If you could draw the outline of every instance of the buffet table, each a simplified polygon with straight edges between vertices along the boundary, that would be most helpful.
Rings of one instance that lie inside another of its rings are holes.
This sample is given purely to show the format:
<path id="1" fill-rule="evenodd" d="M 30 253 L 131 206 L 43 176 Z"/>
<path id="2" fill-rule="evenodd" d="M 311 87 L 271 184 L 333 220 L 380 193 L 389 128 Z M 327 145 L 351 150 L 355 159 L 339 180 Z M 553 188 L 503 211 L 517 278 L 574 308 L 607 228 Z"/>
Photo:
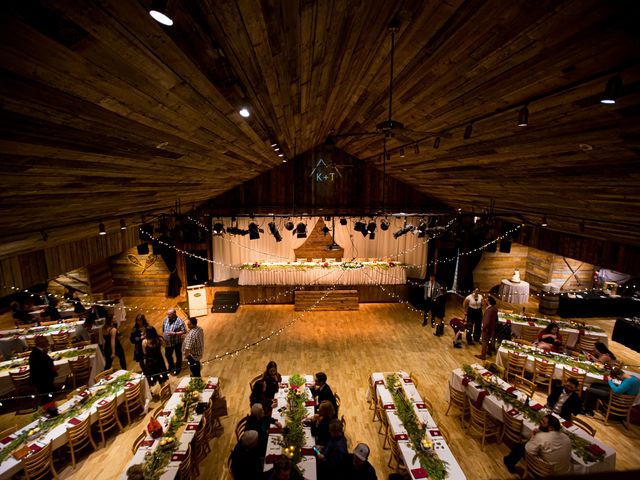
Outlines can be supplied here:
<path id="1" fill-rule="evenodd" d="M 635 351 L 640 353 L 640 321 L 635 321 L 629 318 L 617 318 L 612 334 L 612 340 L 618 342 Z"/>
<path id="2" fill-rule="evenodd" d="M 499 288 L 498 297 L 503 301 L 514 304 L 525 305 L 528 303 L 529 295 L 529 283 L 525 281 L 513 282 L 507 279 L 503 279 Z"/>
<path id="3" fill-rule="evenodd" d="M 77 359 L 82 356 L 89 356 L 91 361 L 92 366 L 87 386 L 91 387 L 94 383 L 94 378 L 96 374 L 104 370 L 105 361 L 102 353 L 97 344 L 84 347 L 79 347 L 53 352 L 49 352 L 49 356 L 54 360 L 54 364 L 58 369 L 55 383 L 61 383 L 71 372 L 69 362 Z M 29 357 L 0 362 L 0 396 L 6 396 L 15 389 L 10 377 L 10 371 L 26 372 L 29 368 Z"/>
<path id="4" fill-rule="evenodd" d="M 570 292 L 562 293 L 559 298 L 558 315 L 562 317 L 578 318 L 597 317 L 629 317 L 640 316 L 640 299 L 633 297 L 609 296 L 599 291 L 594 291 L 590 292 Z"/>
<path id="5" fill-rule="evenodd" d="M 397 284 L 406 284 L 406 270 L 404 265 L 393 262 L 279 262 L 262 263 L 256 262 L 242 265 L 239 276 L 239 285 L 360 285 Z"/>
<path id="6" fill-rule="evenodd" d="M 177 476 L 180 465 L 187 453 L 188 447 L 193 440 L 203 418 L 203 414 L 192 412 L 182 432 L 176 436 L 177 446 L 163 472 L 157 480 L 173 480 Z M 158 418 L 165 432 L 182 400 L 182 396 L 187 389 L 192 377 L 182 377 L 172 396 L 168 400 Z M 127 464 L 121 477 L 124 480 L 128 479 L 126 472 L 131 465 L 144 464 L 145 456 L 152 455 L 155 450 L 159 448 L 162 437 L 155 439 L 148 434 L 138 448 L 131 461 Z M 204 389 L 200 393 L 198 402 L 204 403 L 209 402 L 214 395 L 219 395 L 218 387 L 219 379 L 215 377 L 209 377 L 204 380 Z M 195 454 L 192 445 L 192 462 Z"/>
<path id="7" fill-rule="evenodd" d="M 391 434 L 397 442 L 405 464 L 412 479 L 423 478 L 425 473 L 417 457 L 407 431 L 397 413 L 394 401 L 391 392 L 387 389 L 386 380 L 389 373 L 376 372 L 371 375 L 371 382 L 375 386 L 376 394 L 386 416 Z M 405 372 L 397 372 L 396 375 L 402 380 L 400 384 L 407 399 L 411 401 L 414 412 L 421 423 L 426 426 L 433 445 L 433 449 L 439 458 L 447 463 L 447 479 L 465 479 L 466 477 L 441 433 L 436 423 L 425 405 L 410 376 Z"/>
<path id="8" fill-rule="evenodd" d="M 90 417 L 90 423 L 94 423 L 98 420 L 97 409 L 98 405 L 110 401 L 115 397 L 118 404 L 124 403 L 125 390 L 141 381 L 145 384 L 143 394 L 147 402 L 152 398 L 146 380 L 139 374 L 123 370 L 119 370 L 106 377 L 92 387 L 79 393 L 64 403 L 58 406 L 59 416 L 50 420 L 45 417 L 40 417 L 6 438 L 0 440 L 0 453 L 3 459 L 0 464 L 0 480 L 8 479 L 22 470 L 21 460 L 17 460 L 10 452 L 3 451 L 9 447 L 13 452 L 25 445 L 32 451 L 36 451 L 46 446 L 51 442 L 53 451 L 67 445 L 67 428 L 72 426 Z M 36 428 L 41 428 L 41 435 L 30 438 L 25 438 L 18 446 L 13 444 L 26 432 L 30 432 Z M 47 424 L 53 425 L 51 429 L 44 428 Z M 85 400 L 89 406 L 83 407 Z M 100 398 L 98 402 L 94 400 Z"/>
<path id="9" fill-rule="evenodd" d="M 576 435 L 599 447 L 605 452 L 602 460 L 595 462 L 588 461 L 579 456 L 576 451 L 572 451 L 573 474 L 586 474 L 600 472 L 615 471 L 616 451 L 572 424 L 561 419 L 563 426 L 566 431 Z M 523 420 L 523 426 L 522 433 L 525 438 L 530 438 L 532 431 L 538 426 L 527 417 L 513 408 L 495 395 L 491 394 L 486 396 L 482 402 L 482 409 L 486 410 L 494 419 L 503 422 L 503 408 L 512 414 L 515 418 Z M 466 380 L 463 370 L 459 368 L 453 371 L 450 377 L 450 384 L 457 390 L 466 392 L 471 401 L 476 401 L 481 391 L 483 391 L 482 387 L 473 381 Z M 505 391 L 513 390 L 513 395 L 521 401 L 525 400 L 526 394 L 514 389 L 511 385 L 480 366 L 476 364 L 471 366 L 475 371 L 489 379 Z"/>
<path id="10" fill-rule="evenodd" d="M 567 335 L 568 339 L 566 345 L 570 347 L 574 347 L 578 340 L 580 334 L 597 337 L 600 342 L 608 346 L 608 338 L 606 333 L 599 327 L 590 325 L 588 326 L 576 325 L 563 321 L 555 321 L 542 318 L 525 316 L 518 314 L 507 314 L 499 312 L 497 320 L 501 323 L 511 325 L 512 333 L 517 337 L 521 336 L 522 329 L 526 326 L 535 327 L 541 332 L 549 323 L 556 323 L 560 330 L 562 336 Z"/>

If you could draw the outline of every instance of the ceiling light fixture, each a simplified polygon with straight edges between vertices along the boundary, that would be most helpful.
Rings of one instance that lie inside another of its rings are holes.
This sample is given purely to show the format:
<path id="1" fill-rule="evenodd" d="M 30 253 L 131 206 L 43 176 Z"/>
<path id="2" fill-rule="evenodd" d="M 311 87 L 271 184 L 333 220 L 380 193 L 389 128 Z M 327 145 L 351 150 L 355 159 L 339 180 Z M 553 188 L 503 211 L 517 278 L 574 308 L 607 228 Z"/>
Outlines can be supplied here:
<path id="1" fill-rule="evenodd" d="M 405 156 L 405 152 L 403 147 L 400 151 L 400 155 L 399 153 L 400 158 L 404 158 Z"/>
<path id="2" fill-rule="evenodd" d="M 518 124 L 516 124 L 520 127 L 524 127 L 528 126 L 528 120 L 529 112 L 527 106 L 528 105 L 524 105 L 519 111 L 518 116 Z"/>
<path id="3" fill-rule="evenodd" d="M 245 107 L 244 107 L 239 110 L 240 117 L 241 115 L 243 118 L 247 118 L 250 117 L 250 113 L 248 109 Z"/>
<path id="4" fill-rule="evenodd" d="M 279 157 L 284 157 L 284 154 L 283 153 L 279 153 L 278 156 Z"/>
<path id="5" fill-rule="evenodd" d="M 342 226 L 346 226 L 347 224 L 347 219 L 343 217 L 343 218 L 340 219 L 340 223 Z"/>
<path id="6" fill-rule="evenodd" d="M 622 80 L 621 75 L 617 74 L 608 80 L 605 90 L 601 98 L 601 103 L 606 104 L 615 104 L 620 92 L 622 85 Z"/>
<path id="7" fill-rule="evenodd" d="M 466 126 L 463 137 L 464 139 L 468 139 L 471 138 L 473 129 L 473 124 L 471 123 Z"/>
<path id="8" fill-rule="evenodd" d="M 154 0 L 149 11 L 150 16 L 159 23 L 166 26 L 172 26 L 174 22 L 168 15 L 167 4 L 169 0 Z"/>
<path id="9" fill-rule="evenodd" d="M 386 231 L 388 230 L 390 225 L 388 221 L 388 220 L 385 219 L 381 221 L 380 226 L 380 227 L 382 231 Z"/>
<path id="10" fill-rule="evenodd" d="M 547 217 L 545 214 L 542 219 L 541 225 L 542 227 L 546 227 L 548 226 L 548 222 Z"/>
<path id="11" fill-rule="evenodd" d="M 286 222 L 284 226 L 287 231 L 292 231 L 294 228 L 294 223 L 290 220 Z"/>
<path id="12" fill-rule="evenodd" d="M 120 219 L 120 229 L 122 230 L 126 230 L 126 228 L 127 228 L 125 219 Z"/>
<path id="13" fill-rule="evenodd" d="M 276 242 L 278 242 L 282 241 L 282 237 L 275 223 L 276 222 L 271 221 L 268 225 L 270 232 L 273 236 L 275 238 Z"/>
<path id="14" fill-rule="evenodd" d="M 305 238 L 307 237 L 306 226 L 303 222 L 300 222 L 296 227 L 294 234 L 298 235 L 297 236 L 297 238 Z"/>
<path id="15" fill-rule="evenodd" d="M 441 140 L 441 136 L 440 138 L 439 136 L 435 138 L 433 146 L 434 149 L 438 149 L 440 145 Z"/>
<path id="16" fill-rule="evenodd" d="M 274 142 L 275 143 L 271 143 L 271 147 L 275 147 L 274 148 L 278 146 L 278 144 Z"/>
<path id="17" fill-rule="evenodd" d="M 405 234 L 412 231 L 415 227 L 413 225 L 404 223 L 406 224 L 393 234 L 394 238 L 396 239 Z"/>
<path id="18" fill-rule="evenodd" d="M 225 231 L 225 229 L 223 223 L 219 222 L 218 222 L 214 224 L 212 232 L 214 236 L 215 235 L 219 236 L 222 235 Z"/>
<path id="19" fill-rule="evenodd" d="M 99 235 L 106 235 L 106 231 L 105 226 L 103 223 L 99 223 Z"/>

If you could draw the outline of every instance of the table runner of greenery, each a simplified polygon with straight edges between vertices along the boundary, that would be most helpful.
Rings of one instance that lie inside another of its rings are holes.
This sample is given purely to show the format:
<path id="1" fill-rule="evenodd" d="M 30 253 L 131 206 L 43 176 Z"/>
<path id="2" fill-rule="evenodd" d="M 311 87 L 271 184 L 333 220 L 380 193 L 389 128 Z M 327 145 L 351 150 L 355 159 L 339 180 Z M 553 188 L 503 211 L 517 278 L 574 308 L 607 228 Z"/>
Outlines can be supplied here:
<path id="1" fill-rule="evenodd" d="M 438 457 L 434 450 L 430 448 L 426 449 L 422 447 L 422 440 L 431 438 L 427 432 L 427 426 L 421 424 L 413 408 L 412 402 L 406 397 L 399 378 L 396 374 L 389 374 L 386 379 L 386 387 L 393 399 L 396 413 L 406 430 L 413 449 L 416 454 L 414 460 L 417 458 L 421 466 L 427 473 L 429 478 L 437 480 L 445 479 L 447 475 L 447 463 Z"/>
<path id="2" fill-rule="evenodd" d="M 557 363 L 584 370 L 589 373 L 600 375 L 604 375 L 609 374 L 613 366 L 609 366 L 598 363 L 585 360 L 583 356 L 576 358 L 566 355 L 540 349 L 533 346 L 523 345 L 513 342 L 504 339 L 500 346 L 511 351 L 533 356 L 535 358 L 550 361 L 553 363 Z"/>
<path id="3" fill-rule="evenodd" d="M 288 407 L 285 411 L 286 420 L 281 443 L 280 443 L 283 448 L 283 454 L 289 456 L 296 467 L 303 458 L 302 449 L 305 444 L 305 435 L 303 422 L 308 415 L 308 413 L 305 405 L 308 398 L 306 391 L 304 377 L 299 374 L 294 374 L 289 377 L 289 390 L 287 395 Z"/>
<path id="4" fill-rule="evenodd" d="M 241 264 L 240 269 L 257 271 L 258 270 L 299 270 L 303 271 L 320 268 L 331 269 L 340 269 L 344 270 L 351 269 L 359 269 L 367 267 L 376 269 L 387 270 L 392 267 L 407 267 L 404 264 L 392 261 L 366 262 L 353 261 L 347 262 L 310 262 L 302 263 L 290 262 L 286 264 L 280 263 L 276 264 L 270 263 L 263 263 L 258 261 L 251 263 Z"/>
<path id="5" fill-rule="evenodd" d="M 80 347 L 51 353 L 50 356 L 54 361 L 64 359 L 69 359 L 82 356 L 91 356 L 95 354 L 96 349 L 89 347 Z M 12 360 L 5 361 L 0 363 L 0 372 L 29 365 L 29 357 L 23 357 Z"/>
<path id="6" fill-rule="evenodd" d="M 540 327 L 545 327 L 551 323 L 555 323 L 561 329 L 568 329 L 583 330 L 586 332 L 603 332 L 604 330 L 597 326 L 587 324 L 583 322 L 553 320 L 544 318 L 532 317 L 511 313 L 499 313 L 499 319 L 522 322 L 526 323 L 531 322 Z"/>
<path id="7" fill-rule="evenodd" d="M 18 337 L 22 336 L 37 335 L 49 335 L 61 332 L 69 332 L 75 330 L 75 325 L 69 324 L 55 324 L 55 325 L 40 327 L 33 327 L 28 329 L 20 328 L 0 333 L 0 338 Z"/>
<path id="8" fill-rule="evenodd" d="M 40 437 L 45 435 L 54 428 L 70 419 L 82 414 L 85 411 L 89 409 L 97 402 L 104 398 L 114 394 L 121 390 L 124 386 L 132 377 L 133 372 L 127 372 L 101 385 L 97 384 L 84 391 L 90 394 L 79 398 L 66 412 L 51 418 L 46 417 L 43 409 L 39 408 L 33 415 L 32 420 L 39 420 L 36 427 L 29 430 L 25 429 L 17 434 L 16 438 L 6 445 L 0 452 L 0 463 L 2 462 L 35 433 Z M 37 428 L 37 432 L 32 431 Z"/>
<path id="9" fill-rule="evenodd" d="M 198 403 L 201 393 L 205 387 L 205 383 L 202 378 L 197 377 L 191 379 L 177 406 L 173 412 L 169 425 L 163 433 L 163 437 L 160 441 L 158 446 L 152 451 L 146 453 L 144 459 L 143 470 L 145 480 L 151 480 L 159 478 L 162 474 L 178 446 L 175 436 L 181 426 L 186 423 L 193 414 L 193 407 Z"/>
<path id="10" fill-rule="evenodd" d="M 470 365 L 464 364 L 462 368 L 466 378 L 473 381 L 508 405 L 517 410 L 534 423 L 539 426 L 541 418 L 548 413 L 541 410 L 535 410 L 511 393 L 507 392 L 506 390 L 495 375 L 485 376 L 476 370 Z M 562 431 L 570 438 L 572 446 L 572 450 L 582 459 L 589 462 L 601 462 L 604 458 L 604 453 L 596 455 L 589 450 L 593 444 L 588 440 L 581 437 L 563 427 Z"/>

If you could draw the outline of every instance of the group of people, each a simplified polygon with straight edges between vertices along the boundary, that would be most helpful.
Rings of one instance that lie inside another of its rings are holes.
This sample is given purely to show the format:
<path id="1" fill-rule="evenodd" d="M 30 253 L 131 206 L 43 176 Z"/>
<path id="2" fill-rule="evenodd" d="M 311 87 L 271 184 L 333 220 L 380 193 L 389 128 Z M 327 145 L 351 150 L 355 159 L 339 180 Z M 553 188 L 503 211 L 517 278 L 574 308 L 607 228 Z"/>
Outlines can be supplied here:
<path id="1" fill-rule="evenodd" d="M 377 478 L 374 469 L 368 461 L 369 447 L 361 442 L 349 453 L 343 422 L 338 417 L 339 402 L 328 383 L 326 372 L 317 372 L 314 377 L 314 384 L 310 390 L 315 403 L 315 414 L 304 421 L 304 425 L 309 428 L 315 444 L 315 451 L 318 479 L 373 480 Z M 272 468 L 263 474 L 269 431 L 270 426 L 283 427 L 272 416 L 275 395 L 279 390 L 282 376 L 278 373 L 276 361 L 270 361 L 261 377 L 254 382 L 250 396 L 251 412 L 246 421 L 244 431 L 231 455 L 231 468 L 235 480 L 253 480 L 263 478 L 272 480 L 302 479 L 288 457 L 282 456 L 276 458 Z"/>

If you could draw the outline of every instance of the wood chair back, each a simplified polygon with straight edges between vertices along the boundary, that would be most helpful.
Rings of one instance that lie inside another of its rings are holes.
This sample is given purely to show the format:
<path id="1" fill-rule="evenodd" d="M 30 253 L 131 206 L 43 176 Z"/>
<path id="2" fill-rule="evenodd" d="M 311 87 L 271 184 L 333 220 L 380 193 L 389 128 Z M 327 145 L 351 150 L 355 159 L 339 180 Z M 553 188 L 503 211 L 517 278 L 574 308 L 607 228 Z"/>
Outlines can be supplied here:
<path id="1" fill-rule="evenodd" d="M 600 339 L 599 337 L 582 334 L 580 334 L 576 347 L 579 350 L 586 352 L 591 352 L 595 349 L 595 345 Z"/>
<path id="2" fill-rule="evenodd" d="M 394 471 L 406 471 L 406 466 L 404 463 L 403 457 L 399 447 L 398 443 L 392 435 L 390 431 L 387 431 L 386 436 L 391 451 L 388 463 L 388 468 L 393 468 L 391 464 L 395 463 Z"/>
<path id="3" fill-rule="evenodd" d="M 543 361 L 541 359 L 535 358 L 534 361 L 534 371 L 533 382 L 537 385 L 545 387 L 546 385 L 547 395 L 551 393 L 552 384 L 553 380 L 553 376 L 555 372 L 556 364 L 551 362 Z"/>
<path id="4" fill-rule="evenodd" d="M 528 346 L 532 346 L 534 342 L 520 338 L 514 338 L 512 341 L 518 344 Z"/>
<path id="5" fill-rule="evenodd" d="M 572 420 L 571 420 L 573 424 L 581 429 L 590 435 L 590 436 L 595 437 L 596 433 L 596 429 L 591 425 L 579 417 L 573 415 Z"/>
<path id="6" fill-rule="evenodd" d="M 260 374 L 251 379 L 249 383 L 250 388 L 250 392 L 253 392 L 253 390 L 255 383 L 263 378 L 263 374 Z"/>
<path id="7" fill-rule="evenodd" d="M 110 375 L 114 372 L 114 368 L 110 368 L 99 373 L 95 376 L 94 380 L 96 383 L 98 382 L 105 377 Z"/>
<path id="8" fill-rule="evenodd" d="M 513 382 L 513 386 L 527 395 L 527 396 L 532 397 L 536 390 L 536 384 L 533 382 L 528 380 L 521 376 L 516 375 Z"/>
<path id="9" fill-rule="evenodd" d="M 564 367 L 562 373 L 562 382 L 564 385 L 569 378 L 574 378 L 579 382 L 578 388 L 575 392 L 580 396 L 582 396 L 585 378 L 586 378 L 586 372 L 584 373 L 573 372 L 573 371 Z"/>
<path id="10" fill-rule="evenodd" d="M 28 350 L 27 351 L 21 352 L 14 354 L 15 358 L 29 358 L 32 351 Z"/>
<path id="11" fill-rule="evenodd" d="M 337 392 L 338 391 L 334 392 L 334 396 L 336 400 L 336 414 L 337 414 L 341 405 L 341 399 Z"/>
<path id="12" fill-rule="evenodd" d="M 97 409 L 98 421 L 96 422 L 97 428 L 101 436 L 103 446 L 106 446 L 105 433 L 117 427 L 121 432 L 123 428 L 117 415 L 117 407 L 116 398 L 114 398 L 103 405 L 98 405 Z"/>
<path id="13" fill-rule="evenodd" d="M 235 429 L 235 433 L 237 441 L 239 441 L 241 436 L 244 432 L 246 425 L 247 422 L 250 416 L 248 415 L 246 416 L 240 420 L 238 422 Z"/>
<path id="14" fill-rule="evenodd" d="M 34 480 L 42 478 L 50 474 L 57 480 L 58 476 L 53 464 L 52 457 L 52 444 L 50 441 L 44 448 L 30 455 L 24 457 L 21 462 L 27 480 Z"/>
<path id="15" fill-rule="evenodd" d="M 630 417 L 630 413 L 634 403 L 636 396 L 632 395 L 617 394 L 611 391 L 608 403 L 606 404 L 599 399 L 596 406 L 597 410 L 601 405 L 605 419 L 605 425 L 608 425 L 610 416 L 620 417 L 622 418 L 622 422 L 626 429 L 629 429 Z"/>
<path id="16" fill-rule="evenodd" d="M 527 360 L 527 355 L 523 355 L 513 352 L 508 352 L 508 359 L 506 371 L 507 379 L 508 382 L 514 376 L 519 376 L 523 377 L 526 364 Z"/>
<path id="17" fill-rule="evenodd" d="M 76 452 L 90 445 L 92 446 L 94 450 L 97 448 L 91 434 L 90 416 L 87 416 L 87 418 L 76 425 L 67 428 L 67 432 L 68 446 L 70 450 L 72 462 L 72 465 L 75 469 L 76 461 Z"/>
<path id="18" fill-rule="evenodd" d="M 449 443 L 449 440 L 450 438 L 448 430 L 440 423 L 439 425 L 438 423 L 438 429 L 445 440 L 445 442 Z"/>
<path id="19" fill-rule="evenodd" d="M 25 337 L 25 340 L 27 344 L 28 349 L 31 350 L 36 347 L 35 341 L 36 337 L 35 335 L 33 336 L 29 336 Z"/>
<path id="20" fill-rule="evenodd" d="M 510 414 L 503 406 L 503 426 L 499 440 L 499 442 L 504 442 L 505 437 L 509 440 L 514 443 L 522 443 L 523 441 L 522 433 L 523 423 L 524 423 L 523 419 L 517 419 Z"/>
<path id="21" fill-rule="evenodd" d="M 135 454 L 143 441 L 144 441 L 147 436 L 147 432 L 143 430 L 136 438 L 133 443 L 132 445 L 132 449 L 131 450 L 133 455 L 136 455 Z"/>
<path id="22" fill-rule="evenodd" d="M 467 396 L 464 391 L 460 391 L 456 389 L 449 383 L 449 404 L 444 416 L 447 416 L 452 407 L 460 411 L 461 420 L 463 428 L 466 428 L 465 422 L 465 418 L 469 411 L 469 406 Z"/>
<path id="23" fill-rule="evenodd" d="M 161 388 L 159 396 L 160 396 L 160 402 L 164 404 L 171 396 L 172 395 L 171 386 L 169 382 L 165 382 L 165 383 Z"/>
<path id="24" fill-rule="evenodd" d="M 71 372 L 72 384 L 72 388 L 75 389 L 79 387 L 80 385 L 84 385 L 88 383 L 92 367 L 90 359 L 88 356 L 81 356 L 74 360 L 69 360 L 69 365 Z"/>
<path id="25" fill-rule="evenodd" d="M 522 328 L 520 337 L 525 340 L 533 343 L 537 340 L 540 329 L 534 326 L 523 326 Z"/>
<path id="26" fill-rule="evenodd" d="M 71 348 L 71 335 L 67 332 L 62 332 L 62 333 L 51 335 L 51 338 L 53 343 L 52 350 L 57 351 Z"/>
<path id="27" fill-rule="evenodd" d="M 30 383 L 30 370 L 26 369 L 25 371 L 10 371 L 9 374 L 14 387 L 14 392 L 16 396 L 22 396 L 26 397 L 19 404 L 18 410 L 16 410 L 16 414 L 25 413 L 37 410 L 38 401 L 30 397 L 36 393 L 32 385 Z"/>
<path id="28" fill-rule="evenodd" d="M 17 431 L 18 427 L 19 426 L 16 425 L 9 427 L 1 431 L 0 432 L 0 438 L 5 438 L 14 433 Z"/>
<path id="29" fill-rule="evenodd" d="M 152 417 L 156 419 L 157 419 L 164 410 L 164 405 L 159 405 L 154 411 L 152 414 Z"/>
<path id="30" fill-rule="evenodd" d="M 144 410 L 144 403 L 142 395 L 142 382 L 138 380 L 134 385 L 130 387 L 126 387 L 124 391 L 125 395 L 124 402 L 124 409 L 126 413 L 127 417 L 128 424 L 131 424 L 131 414 L 139 410 L 141 411 Z"/>
<path id="31" fill-rule="evenodd" d="M 554 466 L 548 463 L 538 456 L 534 455 L 526 455 L 526 461 L 525 472 L 523 478 L 527 478 L 530 476 L 534 478 L 548 478 L 554 475 Z"/>
<path id="32" fill-rule="evenodd" d="M 470 416 L 469 429 L 477 433 L 481 436 L 481 447 L 484 451 L 484 445 L 487 438 L 495 437 L 497 440 L 499 433 L 499 426 L 490 421 L 488 413 L 482 409 L 478 409 L 470 399 L 468 399 L 468 403 L 471 415 Z"/>
<path id="33" fill-rule="evenodd" d="M 55 325 L 60 323 L 60 321 L 56 320 L 53 320 L 49 321 L 43 321 L 39 322 L 40 324 L 40 326 L 50 326 Z"/>
<path id="34" fill-rule="evenodd" d="M 179 480 L 187 480 L 191 479 L 192 475 L 191 476 L 192 470 L 192 453 L 191 444 L 189 444 L 187 448 L 186 456 L 182 461 L 178 469 L 178 476 Z"/>
<path id="35" fill-rule="evenodd" d="M 91 345 L 91 342 L 88 340 L 84 341 L 80 341 L 73 343 L 72 347 L 73 346 L 75 348 L 81 347 L 85 347 Z"/>
<path id="36" fill-rule="evenodd" d="M 209 454 L 211 450 L 207 436 L 208 429 L 207 424 L 207 419 L 203 416 L 201 423 L 194 436 L 192 452 L 195 448 L 195 452 L 193 456 L 193 462 L 196 466 Z"/>

